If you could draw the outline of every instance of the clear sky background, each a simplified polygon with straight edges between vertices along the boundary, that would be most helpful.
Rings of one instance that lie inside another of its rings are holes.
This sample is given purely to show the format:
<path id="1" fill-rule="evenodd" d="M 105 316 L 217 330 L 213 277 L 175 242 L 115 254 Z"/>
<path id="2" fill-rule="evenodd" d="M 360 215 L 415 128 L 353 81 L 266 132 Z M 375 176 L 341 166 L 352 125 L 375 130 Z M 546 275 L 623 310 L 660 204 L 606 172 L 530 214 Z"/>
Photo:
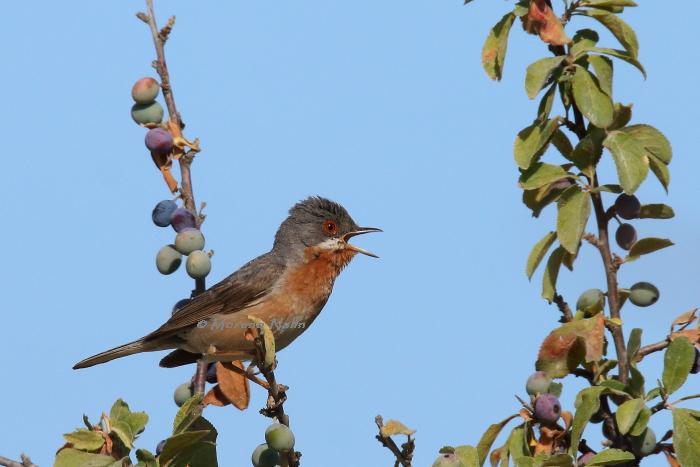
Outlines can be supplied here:
<path id="1" fill-rule="evenodd" d="M 175 95 L 190 136 L 201 138 L 203 151 L 192 166 L 196 198 L 207 202 L 206 245 L 216 251 L 209 281 L 213 284 L 270 247 L 275 230 L 293 203 L 315 193 L 342 202 L 359 224 L 382 227 L 385 232 L 356 240 L 382 258 L 357 257 L 338 280 L 328 305 L 310 330 L 279 356 L 278 379 L 291 387 L 287 407 L 305 466 L 391 466 L 391 454 L 375 441 L 374 415 L 397 418 L 417 430 L 416 466 L 430 465 L 441 445 L 475 443 L 488 425 L 518 410 L 514 394 L 522 395 L 541 340 L 556 323 L 559 313 L 540 298 L 540 273 L 530 284 L 522 271 L 529 249 L 553 224 L 553 208 L 535 220 L 521 203 L 512 151 L 513 136 L 535 117 L 537 103 L 527 99 L 522 85 L 527 64 L 548 54 L 543 44 L 514 26 L 503 84 L 491 83 L 480 67 L 480 49 L 490 27 L 513 5 L 509 1 L 477 0 L 465 8 L 460 1 L 407 1 L 157 2 L 159 20 L 176 13 L 178 20 L 167 49 Z M 4 218 L 0 241 L 5 247 L 0 274 L 2 297 L 0 454 L 17 458 L 23 450 L 42 466 L 50 466 L 64 434 L 80 425 L 83 412 L 95 420 L 120 396 L 151 419 L 136 445 L 152 450 L 169 432 L 176 407 L 171 400 L 174 387 L 190 378 L 193 368 L 160 369 L 162 353 L 138 355 L 78 372 L 70 368 L 79 359 L 151 332 L 169 316 L 172 304 L 188 295 L 193 283 L 183 271 L 164 277 L 155 270 L 154 253 L 173 238 L 172 230 L 153 227 L 149 215 L 155 203 L 170 196 L 143 145 L 144 131 L 129 118 L 131 83 L 152 73 L 153 48 L 148 28 L 133 16 L 144 4 L 133 1 L 8 2 L 4 7 L 0 37 L 3 53 L 1 126 L 4 140 L 0 201 Z M 667 202 L 677 210 L 673 221 L 637 221 L 640 236 L 671 237 L 678 245 L 621 269 L 622 286 L 649 279 L 661 289 L 661 300 L 651 308 L 624 308 L 625 329 L 644 327 L 646 344 L 663 338 L 673 317 L 698 304 L 699 216 L 697 136 L 698 76 L 695 29 L 700 3 L 642 2 L 623 17 L 637 29 L 648 80 L 627 64 L 616 63 L 616 100 L 635 103 L 634 122 L 652 123 L 666 133 L 674 145 L 670 197 L 653 178 L 639 191 L 642 202 Z M 221 466 L 244 466 L 269 421 L 256 412 L 264 403 L 264 393 L 254 390 L 250 411 L 212 407 L 205 412 L 218 429 Z M 583 289 L 605 285 L 598 253 L 584 245 L 575 273 L 561 272 L 561 290 L 571 303 Z M 568 410 L 581 382 L 566 381 L 563 402 Z M 654 380 L 661 372 L 659 355 L 642 364 Z M 658 432 L 669 426 L 662 414 L 651 422 Z M 577 17 L 570 30 L 599 24 Z M 700 377 L 692 378 L 683 393 L 698 392 Z M 598 448 L 598 425 L 586 437 Z M 603 34 L 603 45 L 619 47 L 610 36 Z M 603 181 L 615 182 L 608 162 Z M 666 465 L 659 457 L 644 465 Z"/>

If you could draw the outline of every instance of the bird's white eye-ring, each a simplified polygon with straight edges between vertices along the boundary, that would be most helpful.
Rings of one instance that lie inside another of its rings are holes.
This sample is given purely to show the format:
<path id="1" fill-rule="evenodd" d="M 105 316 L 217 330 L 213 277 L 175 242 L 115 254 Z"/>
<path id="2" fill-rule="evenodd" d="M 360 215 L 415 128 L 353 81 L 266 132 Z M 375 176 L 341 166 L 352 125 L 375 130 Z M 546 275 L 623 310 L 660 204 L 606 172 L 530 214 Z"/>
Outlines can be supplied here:
<path id="1" fill-rule="evenodd" d="M 323 229 L 324 233 L 330 236 L 333 236 L 337 234 L 337 226 L 335 222 L 328 220 L 327 220 L 323 222 Z"/>

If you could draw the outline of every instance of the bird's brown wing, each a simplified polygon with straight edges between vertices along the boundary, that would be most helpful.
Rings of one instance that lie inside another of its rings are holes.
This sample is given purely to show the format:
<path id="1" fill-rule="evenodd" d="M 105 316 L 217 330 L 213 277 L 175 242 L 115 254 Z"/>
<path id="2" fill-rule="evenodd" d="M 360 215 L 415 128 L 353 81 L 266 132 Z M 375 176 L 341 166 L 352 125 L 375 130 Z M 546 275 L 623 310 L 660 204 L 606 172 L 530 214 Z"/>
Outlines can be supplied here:
<path id="1" fill-rule="evenodd" d="M 267 253 L 251 261 L 229 276 L 206 291 L 196 296 L 192 301 L 172 315 L 170 319 L 158 329 L 143 338 L 148 341 L 176 333 L 186 329 L 218 313 L 233 313 L 243 310 L 266 296 L 284 272 L 284 264 L 277 259 L 272 253 Z"/>

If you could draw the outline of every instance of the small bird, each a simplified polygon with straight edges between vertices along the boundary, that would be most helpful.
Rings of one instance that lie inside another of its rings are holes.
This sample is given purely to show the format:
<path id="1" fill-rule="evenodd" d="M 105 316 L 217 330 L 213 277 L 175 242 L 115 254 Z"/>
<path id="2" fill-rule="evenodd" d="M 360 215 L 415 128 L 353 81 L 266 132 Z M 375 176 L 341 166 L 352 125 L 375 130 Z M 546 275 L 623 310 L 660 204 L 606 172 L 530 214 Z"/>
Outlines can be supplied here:
<path id="1" fill-rule="evenodd" d="M 283 349 L 305 331 L 317 317 L 329 298 L 336 278 L 357 253 L 378 257 L 372 253 L 347 242 L 350 238 L 362 234 L 382 231 L 377 228 L 359 227 L 341 205 L 321 197 L 310 197 L 293 206 L 277 231 L 272 250 L 249 262 L 229 276 L 194 298 L 183 307 L 173 313 L 170 319 L 157 329 L 144 337 L 85 359 L 74 365 L 74 369 L 85 368 L 137 353 L 176 349 L 161 360 L 160 367 L 173 367 L 195 362 L 201 358 L 226 361 L 251 359 L 254 353 L 254 344 L 245 338 L 245 331 L 254 325 L 248 316 L 255 316 L 267 323 L 275 337 L 277 350 Z"/>

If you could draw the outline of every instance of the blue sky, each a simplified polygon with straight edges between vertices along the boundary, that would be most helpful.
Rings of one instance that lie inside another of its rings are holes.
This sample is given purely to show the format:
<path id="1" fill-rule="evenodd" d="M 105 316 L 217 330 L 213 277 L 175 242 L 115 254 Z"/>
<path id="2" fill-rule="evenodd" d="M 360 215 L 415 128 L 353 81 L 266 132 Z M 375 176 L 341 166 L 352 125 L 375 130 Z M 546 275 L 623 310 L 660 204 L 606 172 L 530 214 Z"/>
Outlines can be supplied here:
<path id="1" fill-rule="evenodd" d="M 375 441 L 374 415 L 398 419 L 417 430 L 416 466 L 430 465 L 441 445 L 475 443 L 488 425 L 518 410 L 513 394 L 522 394 L 540 342 L 559 317 L 540 297 L 539 273 L 530 284 L 522 271 L 529 248 L 553 225 L 553 209 L 535 220 L 521 203 L 512 151 L 514 134 L 533 120 L 537 103 L 527 99 L 522 85 L 526 65 L 547 53 L 537 39 L 514 27 L 502 84 L 491 83 L 480 67 L 480 49 L 488 30 L 513 2 L 477 0 L 465 8 L 460 1 L 412 1 L 186 2 L 156 2 L 160 20 L 173 13 L 179 18 L 167 50 L 176 98 L 191 137 L 200 137 L 203 149 L 193 168 L 196 198 L 207 203 L 206 244 L 216 251 L 209 283 L 220 280 L 248 260 L 270 248 L 275 230 L 292 204 L 310 194 L 324 195 L 344 204 L 359 224 L 382 227 L 386 232 L 356 240 L 382 258 L 357 257 L 337 281 L 332 298 L 310 330 L 279 356 L 278 379 L 291 387 L 287 407 L 305 466 L 391 465 L 390 454 Z M 159 369 L 160 354 L 143 354 L 79 372 L 70 369 L 78 359 L 146 334 L 168 318 L 172 304 L 187 295 L 193 284 L 183 272 L 161 277 L 154 267 L 154 255 L 173 235 L 150 224 L 151 208 L 169 195 L 143 146 L 144 132 L 129 119 L 131 83 L 151 73 L 152 45 L 146 26 L 134 18 L 142 2 L 8 2 L 0 32 L 4 54 L 3 93 L 4 162 L 0 196 L 5 220 L 0 239 L 7 247 L 0 271 L 4 334 L 1 341 L 3 421 L 0 425 L 0 455 L 16 457 L 24 450 L 40 465 L 50 465 L 64 433 L 80 425 L 83 412 L 95 420 L 119 396 L 152 418 L 138 445 L 151 450 L 167 435 L 175 411 L 172 390 L 191 376 L 191 368 Z M 644 343 L 662 339 L 672 318 L 697 304 L 699 206 L 696 110 L 699 100 L 693 32 L 700 5 L 690 1 L 670 10 L 663 2 L 645 2 L 623 15 L 638 31 L 647 82 L 629 65 L 616 63 L 616 100 L 634 103 L 634 122 L 652 123 L 666 133 L 674 147 L 670 196 L 652 179 L 639 191 L 643 202 L 668 202 L 678 214 L 672 221 L 639 221 L 640 235 L 671 237 L 678 245 L 622 269 L 622 285 L 650 279 L 662 290 L 656 307 L 623 309 L 625 328 L 644 327 Z M 257 413 L 265 394 L 254 390 L 250 411 L 212 408 L 205 413 L 219 429 L 220 465 L 246 465 L 268 422 Z M 559 283 L 570 302 L 583 290 L 604 285 L 598 254 L 586 247 L 573 274 L 564 271 Z M 562 403 L 569 409 L 581 382 L 566 380 Z M 643 363 L 654 379 L 661 372 L 659 357 Z M 662 414 L 651 423 L 660 432 L 669 425 Z M 700 387 L 697 376 L 686 387 L 688 395 Z M 599 26 L 578 17 L 572 27 Z M 596 447 L 600 437 L 595 426 L 588 437 Z M 604 181 L 615 180 L 607 162 Z M 609 35 L 603 35 L 603 44 L 617 46 Z M 660 458 L 644 465 L 664 465 Z"/>

